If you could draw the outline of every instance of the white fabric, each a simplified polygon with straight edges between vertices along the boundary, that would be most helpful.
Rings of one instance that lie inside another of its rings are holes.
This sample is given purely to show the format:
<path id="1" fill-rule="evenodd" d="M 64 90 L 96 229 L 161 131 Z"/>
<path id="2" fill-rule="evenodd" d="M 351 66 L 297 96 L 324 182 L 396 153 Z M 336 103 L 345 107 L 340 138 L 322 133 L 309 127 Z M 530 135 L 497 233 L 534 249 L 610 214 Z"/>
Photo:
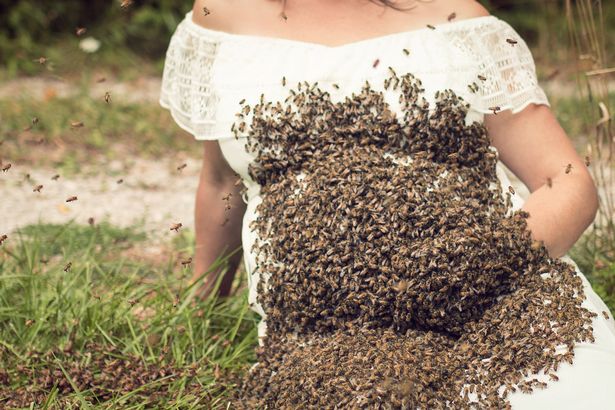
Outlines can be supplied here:
<path id="1" fill-rule="evenodd" d="M 329 92 L 334 103 L 360 91 L 367 80 L 374 90 L 382 91 L 388 104 L 401 116 L 397 93 L 384 89 L 383 80 L 389 75 L 388 66 L 393 67 L 397 75 L 410 71 L 421 80 L 426 100 L 433 106 L 433 95 L 437 90 L 451 89 L 469 104 L 466 122 L 483 121 L 484 115 L 492 113 L 493 107 L 518 113 L 531 103 L 549 105 L 548 99 L 537 81 L 533 57 L 525 42 L 509 24 L 494 16 L 483 16 L 436 25 L 435 30 L 425 28 L 359 41 L 336 47 L 279 38 L 234 34 L 208 29 L 194 23 L 190 11 L 177 28 L 170 42 L 166 57 L 160 100 L 162 106 L 169 109 L 176 122 L 198 140 L 218 140 L 222 152 L 230 167 L 241 176 L 248 190 L 244 197 L 247 207 L 243 222 L 242 239 L 249 286 L 249 304 L 262 318 L 258 326 L 260 345 L 266 333 L 266 314 L 256 300 L 256 285 L 260 279 L 256 261 L 251 251 L 256 235 L 248 226 L 256 219 L 255 208 L 261 201 L 259 185 L 249 177 L 248 166 L 255 156 L 245 150 L 245 135 L 236 140 L 230 129 L 243 98 L 251 107 L 263 96 L 267 101 L 284 102 L 289 89 L 304 81 L 315 83 Z M 577 345 L 574 365 L 562 367 L 560 381 L 543 390 L 530 395 L 515 392 L 511 398 L 512 408 L 533 409 L 556 408 L 560 409 L 607 408 L 615 405 L 615 322 L 612 317 L 607 320 L 602 314 L 607 308 L 575 264 L 577 272 L 585 284 L 586 307 L 599 314 L 594 321 L 595 343 Z M 498 177 L 505 193 L 510 182 L 498 161 Z M 513 194 L 513 209 L 521 209 L 524 200 Z M 478 84 L 478 91 L 473 93 L 467 85 Z M 282 77 L 286 78 L 286 88 L 282 83 Z M 377 66 L 373 66 L 376 59 L 380 60 Z M 566 255 L 565 260 L 574 264 Z"/>

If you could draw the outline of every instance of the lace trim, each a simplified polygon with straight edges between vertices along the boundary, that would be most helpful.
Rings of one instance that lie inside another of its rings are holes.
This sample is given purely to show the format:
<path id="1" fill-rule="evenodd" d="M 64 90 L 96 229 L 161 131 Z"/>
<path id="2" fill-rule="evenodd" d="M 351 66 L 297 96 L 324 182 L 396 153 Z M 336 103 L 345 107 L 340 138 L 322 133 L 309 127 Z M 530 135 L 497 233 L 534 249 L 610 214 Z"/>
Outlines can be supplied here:
<path id="1" fill-rule="evenodd" d="M 219 46 L 219 40 L 195 35 L 190 32 L 186 19 L 179 24 L 170 41 L 166 54 L 159 102 L 162 107 L 170 110 L 172 116 L 180 127 L 190 133 L 198 140 L 212 140 L 230 136 L 218 133 L 216 114 L 219 98 L 212 83 L 213 66 Z"/>

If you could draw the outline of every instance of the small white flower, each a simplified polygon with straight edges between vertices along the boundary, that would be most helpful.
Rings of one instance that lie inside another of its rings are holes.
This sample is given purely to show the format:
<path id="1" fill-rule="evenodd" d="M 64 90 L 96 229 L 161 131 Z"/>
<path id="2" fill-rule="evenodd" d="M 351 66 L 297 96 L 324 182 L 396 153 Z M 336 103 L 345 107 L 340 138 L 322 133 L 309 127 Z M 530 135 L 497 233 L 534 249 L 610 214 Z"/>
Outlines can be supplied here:
<path id="1" fill-rule="evenodd" d="M 92 37 L 88 37 L 83 39 L 79 42 L 79 48 L 85 52 L 89 53 L 93 53 L 97 51 L 100 47 L 100 41 Z"/>

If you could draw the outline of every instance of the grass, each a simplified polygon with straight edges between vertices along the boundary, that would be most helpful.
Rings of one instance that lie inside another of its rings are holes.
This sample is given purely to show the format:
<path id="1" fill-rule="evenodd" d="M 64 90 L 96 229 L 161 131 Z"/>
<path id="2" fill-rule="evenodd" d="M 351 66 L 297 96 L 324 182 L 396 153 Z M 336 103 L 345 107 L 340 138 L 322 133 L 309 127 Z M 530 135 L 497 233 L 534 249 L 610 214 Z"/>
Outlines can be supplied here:
<path id="1" fill-rule="evenodd" d="M 254 360 L 257 316 L 248 307 L 243 275 L 237 275 L 238 292 L 229 298 L 195 300 L 193 287 L 187 286 L 188 269 L 181 267 L 176 255 L 193 245 L 190 235 L 177 239 L 166 262 L 153 263 L 121 255 L 144 245 L 145 236 L 135 228 L 121 229 L 103 222 L 90 227 L 69 223 L 64 225 L 31 225 L 9 237 L 2 246 L 0 256 L 0 368 L 7 371 L 8 385 L 3 386 L 0 369 L 0 408 L 10 396 L 30 385 L 48 401 L 43 408 L 66 408 L 72 404 L 81 408 L 145 408 L 152 405 L 148 400 L 152 393 L 163 388 L 165 393 L 155 405 L 159 408 L 206 408 L 224 408 L 227 391 L 233 387 L 219 374 L 237 374 Z M 89 368 L 97 381 L 105 377 L 102 364 L 95 366 L 97 354 L 87 346 L 96 343 L 105 355 L 125 360 L 130 359 L 154 370 L 169 363 L 181 370 L 192 369 L 194 373 L 167 380 L 159 379 L 128 390 L 119 388 L 104 402 L 94 394 L 93 388 L 79 391 L 77 387 L 81 377 L 69 378 L 77 363 L 91 360 Z M 43 383 L 43 368 L 60 372 L 53 385 Z M 59 390 L 63 379 L 68 379 L 72 392 L 59 395 Z M 33 353 L 54 350 L 52 355 L 42 356 Z M 225 263 L 221 257 L 216 263 Z"/>
<path id="2" fill-rule="evenodd" d="M 96 100 L 83 93 L 73 98 L 59 98 L 53 97 L 48 100 L 36 100 L 31 98 L 5 99 L 0 100 L 0 138 L 2 149 L 1 158 L 18 163 L 41 166 L 51 166 L 69 174 L 79 171 L 81 164 L 91 163 L 92 159 L 97 157 L 107 160 L 132 155 L 145 158 L 157 158 L 181 151 L 194 156 L 201 152 L 192 136 L 180 130 L 172 120 L 168 112 L 156 104 L 148 103 L 128 103 L 113 100 L 109 105 L 102 99 Z M 78 128 L 71 126 L 75 122 L 82 122 L 84 126 Z M 31 121 L 35 116 L 39 122 L 33 126 Z M 24 130 L 32 125 L 31 130 Z"/>

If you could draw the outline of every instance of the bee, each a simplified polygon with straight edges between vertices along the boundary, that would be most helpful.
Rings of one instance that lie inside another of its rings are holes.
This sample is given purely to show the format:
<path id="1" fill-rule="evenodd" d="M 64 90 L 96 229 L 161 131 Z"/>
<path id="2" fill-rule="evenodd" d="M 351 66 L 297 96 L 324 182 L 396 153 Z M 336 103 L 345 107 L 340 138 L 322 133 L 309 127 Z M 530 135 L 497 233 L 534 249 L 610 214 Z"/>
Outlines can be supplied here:
<path id="1" fill-rule="evenodd" d="M 340 88 L 338 84 L 334 83 L 332 85 L 335 89 L 339 89 Z"/>
<path id="2" fill-rule="evenodd" d="M 43 187 L 43 185 L 37 185 L 33 190 L 33 192 L 40 192 Z"/>
<path id="3" fill-rule="evenodd" d="M 225 226 L 230 220 L 228 217 L 226 218 L 225 219 L 221 225 L 221 226 Z"/>
<path id="4" fill-rule="evenodd" d="M 226 201 L 230 200 L 231 196 L 232 198 L 232 193 L 229 192 L 228 194 L 223 197 L 222 196 L 222 200 Z"/>
<path id="5" fill-rule="evenodd" d="M 552 179 L 549 177 L 547 177 L 547 185 L 550 189 L 552 186 Z"/>
<path id="6" fill-rule="evenodd" d="M 92 226 L 94 225 L 95 221 L 96 220 L 92 217 L 89 217 L 88 220 L 88 224 Z"/>
<path id="7" fill-rule="evenodd" d="M 186 165 L 188 164 L 184 163 L 179 166 L 177 168 L 178 171 L 181 171 L 188 166 Z"/>
<path id="8" fill-rule="evenodd" d="M 96 82 L 98 83 L 102 83 L 106 81 L 106 78 L 105 77 L 101 77 L 97 79 Z"/>
<path id="9" fill-rule="evenodd" d="M 282 85 L 285 86 L 286 86 L 286 78 L 284 75 L 282 78 Z"/>
<path id="10" fill-rule="evenodd" d="M 24 128 L 24 131 L 30 131 L 39 121 L 38 117 L 33 117 L 31 121 L 31 125 L 29 126 Z"/>
<path id="11" fill-rule="evenodd" d="M 131 306 L 131 307 L 135 305 L 138 301 L 137 299 L 128 299 L 128 301 L 127 301 Z"/>
<path id="12" fill-rule="evenodd" d="M 40 257 L 40 262 L 44 264 L 46 264 L 50 261 L 47 258 L 43 257 L 41 259 Z"/>
<path id="13" fill-rule="evenodd" d="M 514 45 L 518 43 L 517 40 L 512 39 L 508 38 L 506 39 L 507 43 L 508 43 L 512 45 Z"/>
<path id="14" fill-rule="evenodd" d="M 29 327 L 34 324 L 35 320 L 31 319 L 27 319 L 29 320 L 26 320 L 25 325 L 27 327 Z"/>
<path id="15" fill-rule="evenodd" d="M 287 21 L 287 15 L 283 12 L 281 12 L 280 15 L 280 17 L 286 21 Z"/>
<path id="16" fill-rule="evenodd" d="M 408 56 L 410 53 L 408 49 L 405 48 L 402 50 L 405 55 Z"/>
<path id="17" fill-rule="evenodd" d="M 71 125 L 71 128 L 80 128 L 84 126 L 84 123 L 80 121 L 72 121 L 70 125 Z"/>
<path id="18" fill-rule="evenodd" d="M 572 164 L 568 163 L 570 164 L 567 164 L 565 171 L 566 174 L 569 174 L 572 169 Z"/>
<path id="19" fill-rule="evenodd" d="M 180 223 L 176 223 L 171 226 L 170 229 L 171 230 L 175 230 L 177 233 L 179 230 L 183 225 L 180 221 Z"/>
<path id="20" fill-rule="evenodd" d="M 133 5 L 133 0 L 121 0 L 120 6 L 122 9 L 126 9 Z"/>
<path id="21" fill-rule="evenodd" d="M 42 56 L 37 59 L 33 60 L 33 61 L 37 62 L 41 65 L 43 65 L 47 63 L 49 59 L 43 56 Z"/>
<path id="22" fill-rule="evenodd" d="M 509 185 L 508 190 L 513 196 L 515 193 L 515 191 L 513 187 L 511 185 L 510 187 Z"/>
<path id="23" fill-rule="evenodd" d="M 7 164 L 2 167 L 2 171 L 5 172 L 6 172 L 11 168 L 12 164 L 10 163 Z"/>
<path id="24" fill-rule="evenodd" d="M 433 30 L 435 30 L 435 26 L 431 25 L 432 24 L 427 24 L 427 27 Z"/>
<path id="25" fill-rule="evenodd" d="M 498 106 L 492 106 L 494 107 L 489 107 L 489 109 L 493 111 L 494 114 L 498 114 L 496 113 L 502 109 Z"/>
<path id="26" fill-rule="evenodd" d="M 72 262 L 68 262 L 63 269 L 64 272 L 68 272 L 71 268 L 72 266 Z"/>
<path id="27" fill-rule="evenodd" d="M 479 74 L 477 77 L 482 81 L 486 81 L 487 78 L 482 75 Z"/>
<path id="28" fill-rule="evenodd" d="M 84 27 L 77 27 L 76 30 L 76 34 L 77 36 L 81 36 L 86 33 L 87 29 Z"/>
<path id="29" fill-rule="evenodd" d="M 207 7 L 203 7 L 203 12 L 204 16 L 209 16 L 207 15 L 211 14 L 211 12 Z"/>
<path id="30" fill-rule="evenodd" d="M 245 103 L 246 99 L 244 98 L 240 100 L 239 103 L 241 105 L 243 105 Z"/>
<path id="31" fill-rule="evenodd" d="M 121 178 L 117 180 L 116 182 L 117 184 L 121 184 L 125 181 Z"/>
<path id="32" fill-rule="evenodd" d="M 173 307 L 175 308 L 179 305 L 180 301 L 179 294 L 176 294 L 173 302 Z"/>
<path id="33" fill-rule="evenodd" d="M 602 314 L 605 318 L 606 319 L 608 320 L 609 318 L 609 316 L 607 311 L 602 311 Z"/>
<path id="34" fill-rule="evenodd" d="M 53 180 L 58 180 L 60 176 L 59 174 L 56 174 L 50 178 Z"/>
<path id="35" fill-rule="evenodd" d="M 30 180 L 31 179 L 31 175 L 28 173 L 25 174 L 25 179 L 28 180 Z"/>
<path id="36" fill-rule="evenodd" d="M 192 259 L 190 256 L 188 259 L 181 261 L 181 264 L 184 266 L 186 266 L 192 263 Z"/>
<path id="37" fill-rule="evenodd" d="M 468 85 L 468 87 L 472 93 L 476 93 L 477 92 L 479 87 L 478 86 L 474 81 L 473 83 Z"/>
<path id="38" fill-rule="evenodd" d="M 0 245 L 9 237 L 5 234 L 4 234 L 0 236 Z"/>
<path id="39" fill-rule="evenodd" d="M 111 97 L 110 92 L 107 91 L 106 93 L 105 91 L 104 98 L 105 101 L 108 105 L 111 101 Z"/>
<path id="40" fill-rule="evenodd" d="M 585 164 L 586 166 L 590 166 L 590 157 L 591 156 L 587 155 L 585 157 Z"/>
<path id="41" fill-rule="evenodd" d="M 452 20 L 456 17 L 456 13 L 454 12 L 453 12 L 449 14 L 447 18 L 448 21 L 450 22 Z"/>
<path id="42" fill-rule="evenodd" d="M 68 198 L 67 197 L 66 202 L 72 202 L 77 200 L 77 196 L 72 196 Z"/>
<path id="43" fill-rule="evenodd" d="M 378 65 L 380 61 L 378 58 L 373 62 L 373 68 L 376 68 Z"/>

